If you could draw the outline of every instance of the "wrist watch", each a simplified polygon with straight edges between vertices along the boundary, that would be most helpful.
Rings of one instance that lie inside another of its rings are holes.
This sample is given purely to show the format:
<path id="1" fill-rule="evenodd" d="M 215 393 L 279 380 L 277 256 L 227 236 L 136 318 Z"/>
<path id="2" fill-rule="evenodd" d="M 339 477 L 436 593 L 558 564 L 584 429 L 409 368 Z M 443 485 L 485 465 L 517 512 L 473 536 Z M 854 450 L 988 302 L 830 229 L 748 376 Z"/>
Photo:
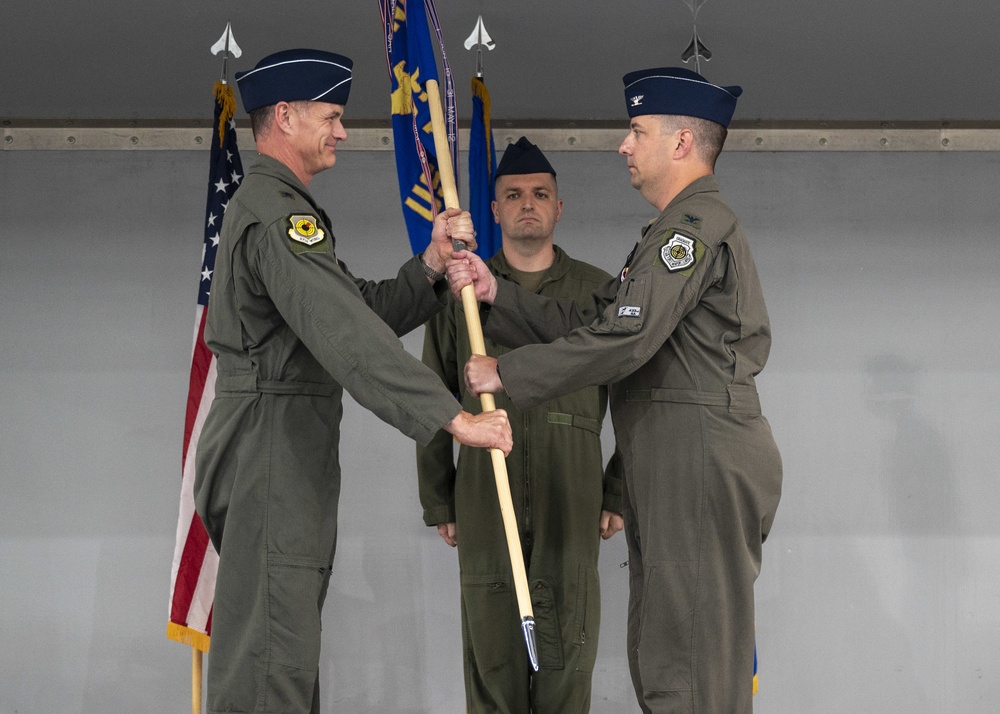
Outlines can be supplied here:
<path id="1" fill-rule="evenodd" d="M 425 261 L 423 252 L 419 257 L 419 261 L 426 276 L 434 282 L 437 282 L 445 278 L 445 273 L 436 271 Z"/>

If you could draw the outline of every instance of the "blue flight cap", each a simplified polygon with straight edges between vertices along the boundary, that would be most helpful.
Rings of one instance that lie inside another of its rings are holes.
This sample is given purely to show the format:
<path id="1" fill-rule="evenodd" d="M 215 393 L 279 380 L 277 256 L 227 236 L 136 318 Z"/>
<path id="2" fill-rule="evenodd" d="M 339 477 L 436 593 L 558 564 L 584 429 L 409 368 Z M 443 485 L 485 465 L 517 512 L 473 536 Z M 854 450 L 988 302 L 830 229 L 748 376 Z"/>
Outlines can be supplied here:
<path id="1" fill-rule="evenodd" d="M 518 175 L 542 173 L 547 173 L 555 176 L 556 172 L 538 147 L 529 141 L 526 137 L 522 136 L 517 142 L 508 145 L 497 168 L 494 178 L 506 175 Z"/>
<path id="2" fill-rule="evenodd" d="M 334 53 L 308 49 L 292 49 L 273 54 L 264 58 L 251 70 L 234 74 L 239 87 L 244 109 L 248 112 L 284 101 L 319 101 L 346 106 L 351 84 L 353 63 L 351 59 Z"/>
<path id="3" fill-rule="evenodd" d="M 709 82 L 699 74 L 684 68 L 672 67 L 641 70 L 626 74 L 623 79 L 628 113 L 630 118 L 643 115 L 677 115 L 703 118 L 728 127 L 736 108 L 736 103 L 743 90 L 738 86 L 718 86 Z"/>

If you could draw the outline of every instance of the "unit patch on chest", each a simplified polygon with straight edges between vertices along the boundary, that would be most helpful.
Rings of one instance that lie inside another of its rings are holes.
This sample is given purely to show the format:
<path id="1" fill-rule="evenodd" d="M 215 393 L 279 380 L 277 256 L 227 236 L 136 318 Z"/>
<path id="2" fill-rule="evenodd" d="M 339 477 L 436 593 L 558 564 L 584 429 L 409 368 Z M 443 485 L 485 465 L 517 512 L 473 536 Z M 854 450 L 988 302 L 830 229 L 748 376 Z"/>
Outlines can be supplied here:
<path id="1" fill-rule="evenodd" d="M 701 246 L 695 239 L 678 232 L 674 232 L 661 247 L 659 256 L 661 260 L 669 272 L 682 272 L 694 266 L 703 250 L 697 250 Z"/>

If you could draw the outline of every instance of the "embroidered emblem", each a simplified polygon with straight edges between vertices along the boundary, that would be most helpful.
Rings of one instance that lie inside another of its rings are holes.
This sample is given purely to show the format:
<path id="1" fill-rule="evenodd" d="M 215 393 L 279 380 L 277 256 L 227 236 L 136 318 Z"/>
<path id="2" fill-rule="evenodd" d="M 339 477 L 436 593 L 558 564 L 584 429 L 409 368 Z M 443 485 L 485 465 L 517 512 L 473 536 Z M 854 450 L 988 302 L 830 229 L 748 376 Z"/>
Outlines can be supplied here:
<path id="1" fill-rule="evenodd" d="M 691 214 L 684 214 L 682 221 L 682 223 L 689 225 L 695 228 L 700 228 L 703 219 L 699 216 Z"/>
<path id="2" fill-rule="evenodd" d="M 641 105 L 644 95 L 636 95 L 631 98 L 631 106 L 635 107 Z"/>
<path id="3" fill-rule="evenodd" d="M 637 242 L 631 251 L 628 255 L 624 266 L 620 273 L 620 282 L 624 283 L 626 277 L 629 271 L 629 268 L 637 250 L 639 244 Z"/>
<path id="4" fill-rule="evenodd" d="M 641 307 L 637 306 L 621 306 L 618 311 L 618 317 L 640 317 L 641 311 Z"/>
<path id="5" fill-rule="evenodd" d="M 695 244 L 693 239 L 676 232 L 661 248 L 660 257 L 669 272 L 676 272 L 684 270 L 692 266 L 695 262 Z"/>
<path id="6" fill-rule="evenodd" d="M 287 235 L 294 241 L 309 246 L 315 245 L 325 238 L 325 232 L 318 227 L 316 217 L 309 215 L 291 215 L 288 219 L 291 225 Z"/>

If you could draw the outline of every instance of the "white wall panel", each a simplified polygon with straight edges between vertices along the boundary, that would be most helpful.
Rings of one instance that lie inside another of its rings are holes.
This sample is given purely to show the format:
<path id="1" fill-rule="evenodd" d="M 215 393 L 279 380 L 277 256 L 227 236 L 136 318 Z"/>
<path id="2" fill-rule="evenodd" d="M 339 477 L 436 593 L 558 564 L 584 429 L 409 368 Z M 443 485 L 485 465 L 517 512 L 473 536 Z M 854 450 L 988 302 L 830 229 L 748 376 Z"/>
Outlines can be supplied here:
<path id="1" fill-rule="evenodd" d="M 758 584 L 759 712 L 988 713 L 1000 698 L 1000 521 L 996 518 L 1000 375 L 998 203 L 996 153 L 901 154 L 733 153 L 720 162 L 722 189 L 746 225 L 764 285 L 775 336 L 771 359 L 760 380 L 763 403 L 785 461 L 785 490 Z M 180 444 L 207 178 L 207 155 L 194 152 L 24 152 L 0 153 L 0 528 L 0 712 L 177 712 L 189 706 L 189 650 L 164 637 L 179 482 Z M 462 712 L 456 555 L 420 522 L 412 443 L 348 400 L 342 445 L 344 478 L 339 552 L 324 618 L 323 707 L 330 712 Z M 317 178 L 313 189 L 332 216 L 339 254 L 358 275 L 387 278 L 407 256 L 390 152 L 344 152 L 334 170 Z M 553 153 L 565 208 L 556 239 L 574 255 L 616 273 L 652 210 L 629 186 L 622 159 L 613 154 Z M 602 546 L 603 624 L 592 711 L 600 714 L 636 711 L 625 662 L 626 554 L 621 536 Z M 406 348 L 419 353 L 420 333 L 407 337 Z"/>

